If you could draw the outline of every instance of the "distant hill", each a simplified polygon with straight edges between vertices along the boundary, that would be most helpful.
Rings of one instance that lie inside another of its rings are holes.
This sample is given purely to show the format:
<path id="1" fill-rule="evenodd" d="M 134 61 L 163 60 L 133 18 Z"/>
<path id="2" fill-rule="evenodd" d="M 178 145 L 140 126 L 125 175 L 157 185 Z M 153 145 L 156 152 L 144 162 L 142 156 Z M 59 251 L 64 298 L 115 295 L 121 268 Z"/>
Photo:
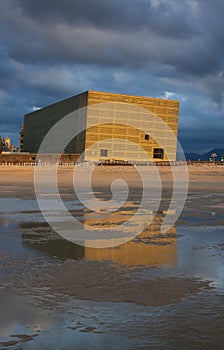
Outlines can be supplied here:
<path id="1" fill-rule="evenodd" d="M 220 161 L 222 156 L 224 155 L 224 148 L 218 149 L 219 148 L 215 148 L 206 153 L 200 155 L 195 153 L 185 153 L 186 160 L 188 161 L 189 160 L 195 161 L 200 159 L 202 161 L 209 161 L 210 158 L 213 153 L 216 153 L 217 155 L 217 156 L 216 160 Z"/>
<path id="2" fill-rule="evenodd" d="M 200 155 L 195 153 L 185 153 L 185 157 L 187 161 L 189 160 L 193 160 L 192 161 L 200 159 Z"/>

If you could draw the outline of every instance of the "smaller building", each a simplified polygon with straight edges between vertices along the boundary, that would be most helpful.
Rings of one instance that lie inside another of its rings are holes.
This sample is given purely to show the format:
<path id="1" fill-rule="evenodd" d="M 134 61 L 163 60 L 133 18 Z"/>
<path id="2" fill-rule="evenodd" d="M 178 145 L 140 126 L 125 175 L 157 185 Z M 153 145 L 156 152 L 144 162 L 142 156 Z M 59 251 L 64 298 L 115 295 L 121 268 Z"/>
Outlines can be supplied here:
<path id="1" fill-rule="evenodd" d="M 11 141 L 9 137 L 7 135 L 5 139 L 4 138 L 5 142 L 5 143 L 10 150 L 11 145 Z"/>
<path id="2" fill-rule="evenodd" d="M 8 153 L 12 152 L 11 147 L 14 147 L 11 144 L 10 138 L 7 135 L 6 138 L 4 138 L 0 137 L 0 153 L 4 152 L 8 152 Z"/>
<path id="3" fill-rule="evenodd" d="M 0 153 L 14 153 L 19 151 L 18 147 L 15 146 L 11 144 L 11 141 L 9 137 L 8 136 L 4 137 L 6 138 L 0 137 Z"/>

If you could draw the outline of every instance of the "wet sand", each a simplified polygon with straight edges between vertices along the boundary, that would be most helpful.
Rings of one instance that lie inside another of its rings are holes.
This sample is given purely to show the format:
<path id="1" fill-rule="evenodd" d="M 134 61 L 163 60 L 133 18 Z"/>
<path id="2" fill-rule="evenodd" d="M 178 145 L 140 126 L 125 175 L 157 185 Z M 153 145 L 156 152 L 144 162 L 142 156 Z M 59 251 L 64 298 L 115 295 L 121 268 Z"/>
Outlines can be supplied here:
<path id="1" fill-rule="evenodd" d="M 223 203 L 224 167 L 210 165 L 203 167 L 189 166 L 189 193 L 183 214 L 178 221 L 178 231 L 162 236 L 158 233 L 156 224 L 149 236 L 144 234 L 137 239 L 121 247 L 99 252 L 91 248 L 87 249 L 76 247 L 54 234 L 39 215 L 38 209 L 34 206 L 33 168 L 10 167 L 0 166 L 1 206 L 1 221 L 0 226 L 2 230 L 0 250 L 1 276 L 0 301 L 0 330 L 4 336 L 0 337 L 0 349 L 36 349 L 40 348 L 53 349 L 57 344 L 59 349 L 73 349 L 75 343 L 77 349 L 115 349 L 122 344 L 125 349 L 190 349 L 201 349 L 208 348 L 221 349 L 224 342 L 223 323 L 224 325 L 223 285 L 218 289 L 213 279 L 215 274 L 222 270 L 224 261 L 222 238 L 224 223 Z M 94 173 L 93 186 L 104 189 L 115 179 L 122 177 L 133 188 L 141 187 L 141 180 L 135 169 L 128 167 L 99 167 Z M 72 169 L 62 168 L 58 170 L 60 188 L 66 193 L 72 188 Z M 170 188 L 172 181 L 172 175 L 169 168 L 161 167 L 159 169 L 164 188 Z M 140 256 L 134 260 L 130 260 L 125 258 L 134 252 Z M 58 345 L 57 332 L 62 335 L 63 342 Z M 179 185 L 181 189 L 182 182 L 180 170 Z M 80 169 L 80 174 L 85 173 L 87 169 Z M 81 335 L 81 345 L 76 343 Z M 197 227 L 206 229 L 197 232 Z M 220 259 L 216 266 L 216 258 Z M 39 222 L 34 223 L 38 216 Z M 212 241 L 211 234 L 216 240 Z"/>

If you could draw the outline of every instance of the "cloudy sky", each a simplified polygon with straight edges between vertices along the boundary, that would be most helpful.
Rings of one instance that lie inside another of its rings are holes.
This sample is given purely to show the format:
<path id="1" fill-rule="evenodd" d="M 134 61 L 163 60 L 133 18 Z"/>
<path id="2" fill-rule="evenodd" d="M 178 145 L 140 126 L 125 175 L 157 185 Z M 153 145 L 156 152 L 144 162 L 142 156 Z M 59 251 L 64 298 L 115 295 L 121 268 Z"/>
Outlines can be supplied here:
<path id="1" fill-rule="evenodd" d="M 0 83 L 0 136 L 10 135 L 15 144 L 18 144 L 18 133 L 25 114 L 35 109 L 90 89 L 102 91 L 175 99 L 179 99 L 181 103 L 180 111 L 179 138 L 185 151 L 202 153 L 214 147 L 224 147 L 223 135 L 224 131 L 223 105 L 224 101 L 224 30 L 223 24 L 224 0 L 62 0 L 0 0 L 0 7 Z"/>

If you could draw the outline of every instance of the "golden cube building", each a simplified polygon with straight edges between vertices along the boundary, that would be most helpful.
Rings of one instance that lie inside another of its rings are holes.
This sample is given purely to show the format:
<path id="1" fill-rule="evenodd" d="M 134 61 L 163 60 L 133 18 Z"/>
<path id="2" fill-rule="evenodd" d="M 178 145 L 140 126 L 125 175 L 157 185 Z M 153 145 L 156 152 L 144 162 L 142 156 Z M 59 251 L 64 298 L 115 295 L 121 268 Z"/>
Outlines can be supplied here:
<path id="1" fill-rule="evenodd" d="M 80 116 L 78 112 L 81 107 L 84 112 L 81 116 L 84 129 L 68 145 L 65 150 L 66 153 L 77 153 L 82 154 L 82 159 L 88 161 L 111 160 L 138 161 L 150 161 L 148 160 L 160 161 L 167 160 L 172 161 L 176 161 L 176 151 L 178 127 L 179 101 L 162 99 L 111 93 L 92 91 L 88 91 L 83 93 L 62 101 L 56 103 L 24 116 L 24 145 L 23 150 L 27 152 L 37 153 L 42 141 L 50 129 L 60 120 L 70 113 L 74 113 L 74 121 L 78 126 Z"/>

